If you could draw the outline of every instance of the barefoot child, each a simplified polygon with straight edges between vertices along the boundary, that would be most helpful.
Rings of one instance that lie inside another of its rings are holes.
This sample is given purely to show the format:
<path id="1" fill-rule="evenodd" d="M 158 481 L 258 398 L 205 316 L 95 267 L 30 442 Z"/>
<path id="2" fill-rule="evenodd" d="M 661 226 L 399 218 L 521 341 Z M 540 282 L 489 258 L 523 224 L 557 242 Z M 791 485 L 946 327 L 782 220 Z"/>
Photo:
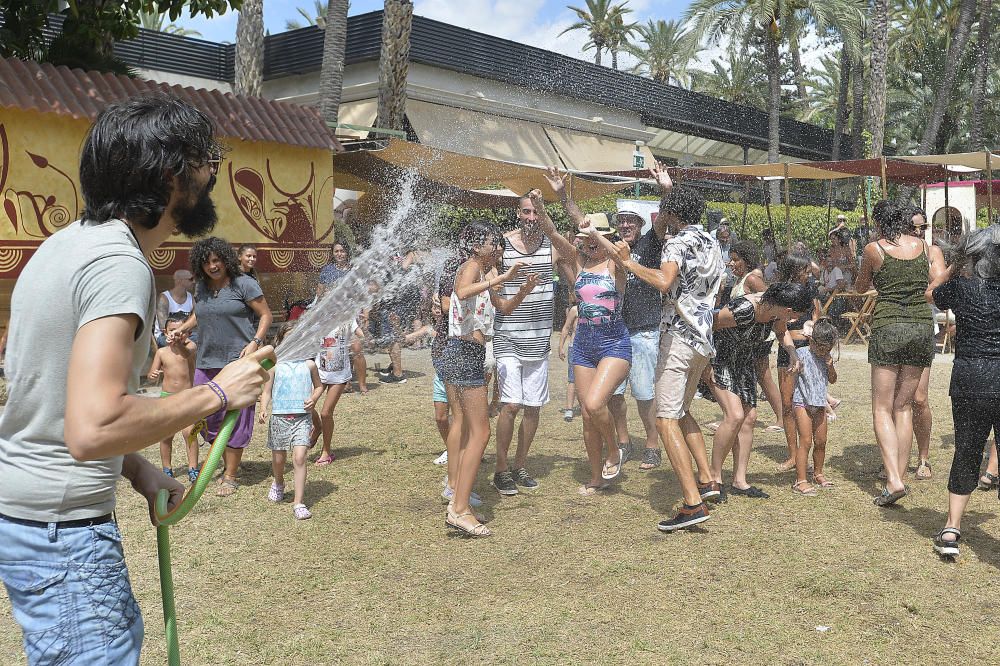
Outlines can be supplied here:
<path id="1" fill-rule="evenodd" d="M 311 359 L 295 361 L 280 361 L 269 372 L 270 378 L 265 385 L 261 396 L 260 423 L 265 423 L 271 412 L 269 429 L 268 446 L 272 451 L 272 469 L 274 480 L 268 494 L 268 501 L 281 502 L 284 498 L 284 472 L 288 450 L 292 449 L 294 482 L 293 515 L 298 520 L 308 519 L 312 515 L 303 502 L 306 479 L 306 456 L 311 445 L 312 411 L 323 390 L 316 363 Z M 279 344 L 293 327 L 294 322 L 287 322 L 279 331 L 274 344 Z"/>
<path id="2" fill-rule="evenodd" d="M 830 320 L 825 318 L 818 320 L 814 326 L 807 346 L 796 350 L 800 363 L 793 394 L 793 410 L 798 432 L 798 447 L 795 458 L 797 475 L 796 483 L 792 485 L 793 492 L 801 495 L 816 496 L 816 487 L 827 489 L 833 487 L 833 483 L 827 480 L 823 472 L 828 426 L 826 411 L 828 386 L 837 382 L 837 374 L 831 352 L 837 343 L 839 335 L 837 329 Z M 814 479 L 815 487 L 807 481 L 807 467 L 809 448 L 813 448 Z"/>
<path id="3" fill-rule="evenodd" d="M 319 423 L 323 439 L 321 455 L 316 459 L 315 464 L 321 466 L 329 464 L 334 460 L 331 448 L 334 429 L 333 412 L 341 396 L 350 384 L 351 376 L 350 350 L 355 339 L 359 342 L 363 335 L 356 320 L 352 321 L 330 332 L 322 339 L 320 351 L 315 360 L 319 375 L 325 397 L 319 417 Z M 312 444 L 318 439 L 319 429 L 311 438 Z"/>
<path id="4" fill-rule="evenodd" d="M 177 335 L 176 330 L 187 317 L 182 313 L 173 313 L 166 319 L 164 332 L 172 342 L 156 351 L 148 376 L 153 382 L 162 379 L 160 398 L 162 398 L 192 387 L 197 346 L 182 333 Z M 198 456 L 199 450 L 196 428 L 200 429 L 200 424 L 183 429 L 182 434 L 186 443 L 188 462 L 188 476 L 191 484 L 197 479 L 199 472 Z M 172 448 L 173 436 L 160 442 L 160 452 L 162 471 L 168 476 L 173 477 L 172 462 Z"/>
<path id="5" fill-rule="evenodd" d="M 571 349 L 578 316 L 578 307 L 574 305 L 568 308 L 564 325 L 560 333 L 559 350 L 558 355 L 561 360 L 567 360 L 566 350 L 567 341 Z M 568 363 L 568 380 L 565 406 L 563 412 L 564 421 L 572 423 L 574 415 L 574 405 L 576 397 L 574 369 L 573 363 Z"/>

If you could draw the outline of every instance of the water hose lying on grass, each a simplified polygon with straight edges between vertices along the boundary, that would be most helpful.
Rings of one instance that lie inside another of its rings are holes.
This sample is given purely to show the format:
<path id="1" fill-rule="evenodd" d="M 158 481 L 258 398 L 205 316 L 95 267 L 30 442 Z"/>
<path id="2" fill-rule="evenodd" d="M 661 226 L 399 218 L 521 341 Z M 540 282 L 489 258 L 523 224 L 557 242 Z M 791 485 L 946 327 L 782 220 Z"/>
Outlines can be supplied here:
<path id="1" fill-rule="evenodd" d="M 201 497 L 212 478 L 230 438 L 239 416 L 239 410 L 229 410 L 226 414 L 219 432 L 211 447 L 207 458 L 204 462 L 197 478 L 183 499 L 172 511 L 168 511 L 169 492 L 165 489 L 161 489 L 156 497 L 155 511 L 158 522 L 157 533 L 157 544 L 160 582 L 165 628 L 168 662 L 169 666 L 180 666 L 179 642 L 177 631 L 169 536 L 169 527 L 176 524 L 188 514 Z M 275 363 L 266 358 L 260 364 L 269 371 Z"/>

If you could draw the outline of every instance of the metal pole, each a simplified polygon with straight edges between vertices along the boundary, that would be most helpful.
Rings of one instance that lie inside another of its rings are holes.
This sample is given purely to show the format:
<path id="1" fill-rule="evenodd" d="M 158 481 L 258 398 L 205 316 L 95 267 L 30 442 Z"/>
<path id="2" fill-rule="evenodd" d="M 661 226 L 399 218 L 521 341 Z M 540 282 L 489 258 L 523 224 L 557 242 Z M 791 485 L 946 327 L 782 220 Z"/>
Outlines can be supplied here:
<path id="1" fill-rule="evenodd" d="M 789 170 L 788 163 L 783 163 L 785 195 L 785 207 L 786 229 L 786 250 L 790 253 L 792 245 L 792 232 L 790 212 L 789 176 L 788 175 Z"/>

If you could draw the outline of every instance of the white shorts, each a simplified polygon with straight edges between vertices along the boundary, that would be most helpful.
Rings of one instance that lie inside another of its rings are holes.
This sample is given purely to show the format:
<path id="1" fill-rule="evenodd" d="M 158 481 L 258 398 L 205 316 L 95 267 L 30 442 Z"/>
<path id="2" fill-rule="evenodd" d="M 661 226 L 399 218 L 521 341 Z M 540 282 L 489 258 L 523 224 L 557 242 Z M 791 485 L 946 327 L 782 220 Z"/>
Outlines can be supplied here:
<path id="1" fill-rule="evenodd" d="M 502 403 L 520 405 L 530 407 L 541 407 L 549 401 L 548 382 L 548 359 L 533 361 L 524 361 L 515 357 L 502 357 L 496 359 L 498 377 Z"/>

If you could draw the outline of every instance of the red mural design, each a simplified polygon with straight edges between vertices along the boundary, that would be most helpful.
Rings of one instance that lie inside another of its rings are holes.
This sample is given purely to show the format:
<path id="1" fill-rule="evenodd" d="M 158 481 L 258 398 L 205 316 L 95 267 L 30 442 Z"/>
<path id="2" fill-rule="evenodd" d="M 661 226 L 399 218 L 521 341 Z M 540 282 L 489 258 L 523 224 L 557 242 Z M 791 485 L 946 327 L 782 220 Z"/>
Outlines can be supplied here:
<path id="1" fill-rule="evenodd" d="M 235 169 L 231 162 L 228 167 L 231 190 L 237 207 L 250 225 L 270 241 L 284 245 L 314 245 L 329 236 L 333 229 L 332 225 L 321 233 L 316 229 L 317 211 L 317 192 L 315 164 L 310 162 L 309 178 L 302 188 L 295 191 L 286 190 L 277 183 L 271 169 L 271 159 L 266 159 L 266 173 L 271 189 L 281 195 L 281 199 L 273 200 L 267 209 L 267 187 L 261 174 L 252 168 L 244 167 Z"/>

